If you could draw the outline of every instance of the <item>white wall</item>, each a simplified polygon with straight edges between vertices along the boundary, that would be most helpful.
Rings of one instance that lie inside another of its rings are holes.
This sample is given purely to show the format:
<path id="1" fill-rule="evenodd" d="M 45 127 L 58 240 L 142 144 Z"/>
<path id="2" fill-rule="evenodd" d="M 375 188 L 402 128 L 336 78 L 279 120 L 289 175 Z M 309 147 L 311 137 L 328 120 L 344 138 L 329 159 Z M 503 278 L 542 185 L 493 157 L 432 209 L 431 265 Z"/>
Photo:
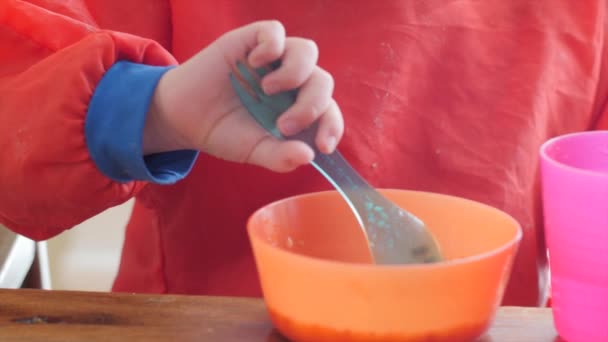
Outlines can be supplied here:
<path id="1" fill-rule="evenodd" d="M 109 291 L 117 271 L 124 235 L 124 230 L 132 208 L 133 200 L 122 205 L 111 209 L 71 229 L 48 241 L 51 283 L 53 289 L 97 291 Z"/>

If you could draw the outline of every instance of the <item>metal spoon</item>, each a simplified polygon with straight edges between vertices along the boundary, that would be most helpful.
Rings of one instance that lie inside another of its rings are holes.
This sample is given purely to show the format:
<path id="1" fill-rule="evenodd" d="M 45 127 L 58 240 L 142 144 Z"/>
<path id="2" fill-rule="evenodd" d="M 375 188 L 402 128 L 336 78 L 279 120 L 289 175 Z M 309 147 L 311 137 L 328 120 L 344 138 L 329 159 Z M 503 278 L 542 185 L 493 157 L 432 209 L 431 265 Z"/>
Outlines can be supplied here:
<path id="1" fill-rule="evenodd" d="M 380 264 L 407 264 L 439 262 L 443 260 L 438 244 L 423 222 L 412 214 L 404 210 L 386 198 L 366 182 L 351 166 L 337 150 L 330 154 L 321 153 L 316 146 L 315 139 L 318 126 L 315 124 L 302 132 L 286 139 L 298 139 L 308 144 L 316 152 L 312 164 L 337 190 L 349 205 L 366 235 L 369 247 L 375 263 Z M 276 126 L 276 119 L 295 102 L 297 90 L 285 92 L 270 96 L 266 95 L 260 85 L 261 78 L 267 73 L 279 67 L 279 61 L 267 67 L 254 70 L 243 62 L 238 62 L 230 77 L 232 85 L 242 103 L 253 117 L 268 131 L 277 138 L 285 139 Z"/>

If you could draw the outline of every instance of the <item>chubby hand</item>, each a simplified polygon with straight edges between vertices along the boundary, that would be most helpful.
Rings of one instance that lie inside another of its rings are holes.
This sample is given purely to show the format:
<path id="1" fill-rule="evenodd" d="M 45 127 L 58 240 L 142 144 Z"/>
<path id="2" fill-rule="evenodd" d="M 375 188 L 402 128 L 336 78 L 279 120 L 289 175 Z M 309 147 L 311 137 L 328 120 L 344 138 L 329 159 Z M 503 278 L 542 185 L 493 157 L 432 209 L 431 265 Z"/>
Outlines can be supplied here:
<path id="1" fill-rule="evenodd" d="M 277 123 L 282 134 L 286 136 L 294 135 L 319 120 L 319 127 L 316 139 L 317 148 L 324 153 L 332 153 L 343 134 L 343 119 L 339 107 L 332 97 L 334 84 L 331 75 L 317 65 L 318 49 L 313 41 L 301 38 L 286 36 L 284 27 L 278 21 L 263 21 L 253 23 L 227 33 L 181 65 L 169 71 L 161 78 L 154 95 L 144 130 L 144 154 L 183 149 L 195 149 L 226 160 L 257 165 L 278 172 L 286 172 L 308 163 L 314 158 L 314 151 L 304 143 L 296 140 L 280 140 L 270 135 L 248 114 L 230 84 L 229 74 L 237 61 L 246 57 L 252 67 L 260 67 L 280 59 L 282 66 L 262 78 L 262 88 L 268 94 L 299 88 L 296 103 L 280 116 Z"/>

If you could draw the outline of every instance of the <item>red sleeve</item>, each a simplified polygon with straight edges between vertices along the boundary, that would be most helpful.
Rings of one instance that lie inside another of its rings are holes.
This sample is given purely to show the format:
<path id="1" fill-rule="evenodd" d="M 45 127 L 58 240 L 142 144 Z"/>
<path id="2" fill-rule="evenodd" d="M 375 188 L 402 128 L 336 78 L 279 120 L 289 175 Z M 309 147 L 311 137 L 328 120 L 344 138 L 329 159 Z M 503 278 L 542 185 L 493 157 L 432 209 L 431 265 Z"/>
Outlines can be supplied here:
<path id="1" fill-rule="evenodd" d="M 144 184 L 137 182 L 117 183 L 104 176 L 96 167 L 90 157 L 85 143 L 84 124 L 89 101 L 97 84 L 108 69 L 119 59 L 152 65 L 176 64 L 174 58 L 156 42 L 132 35 L 99 29 L 90 16 L 83 1 L 70 1 L 70 14 L 60 14 L 24 1 L 4 0 L 0 5 L 0 119 L 0 222 L 19 233 L 34 239 L 46 239 L 132 197 Z M 57 5 L 64 1 L 46 1 Z"/>

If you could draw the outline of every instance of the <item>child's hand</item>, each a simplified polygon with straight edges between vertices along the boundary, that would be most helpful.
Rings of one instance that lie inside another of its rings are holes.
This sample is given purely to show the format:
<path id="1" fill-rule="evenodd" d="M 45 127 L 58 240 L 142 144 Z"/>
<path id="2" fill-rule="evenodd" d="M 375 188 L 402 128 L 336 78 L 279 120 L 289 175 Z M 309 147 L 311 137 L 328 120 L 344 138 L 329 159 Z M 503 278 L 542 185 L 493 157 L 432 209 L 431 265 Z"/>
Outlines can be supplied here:
<path id="1" fill-rule="evenodd" d="M 265 76 L 262 81 L 263 90 L 269 94 L 300 87 L 296 103 L 283 114 L 278 121 L 279 130 L 285 135 L 292 135 L 311 125 L 316 119 L 321 120 L 316 142 L 319 149 L 326 153 L 332 152 L 343 135 L 343 121 L 340 109 L 332 97 L 333 79 L 328 73 L 316 65 L 318 54 L 317 47 L 312 41 L 300 38 L 286 37 L 283 26 L 274 20 L 254 23 L 226 34 L 180 66 L 166 73 L 161 79 L 156 90 L 144 130 L 144 154 L 179 149 L 195 149 L 231 161 L 255 164 L 279 172 L 286 172 L 308 163 L 314 158 L 314 153 L 305 143 L 298 141 L 281 141 L 268 134 L 245 110 L 230 84 L 229 75 L 237 60 L 247 57 L 250 64 L 254 67 L 266 65 L 278 59 L 282 60 L 281 67 Z"/>

